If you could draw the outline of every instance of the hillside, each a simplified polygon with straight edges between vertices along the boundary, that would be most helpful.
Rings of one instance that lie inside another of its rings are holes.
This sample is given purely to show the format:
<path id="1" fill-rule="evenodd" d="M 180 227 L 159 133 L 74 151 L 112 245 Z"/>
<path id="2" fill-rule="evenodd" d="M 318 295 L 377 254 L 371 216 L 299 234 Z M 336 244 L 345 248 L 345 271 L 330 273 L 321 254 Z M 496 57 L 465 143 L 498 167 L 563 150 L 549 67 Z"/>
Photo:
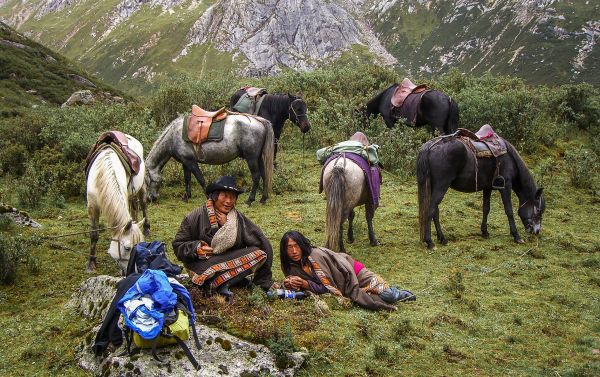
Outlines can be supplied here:
<path id="1" fill-rule="evenodd" d="M 45 105 L 58 106 L 65 102 L 73 92 L 84 89 L 88 89 L 95 93 L 102 93 L 107 92 L 112 96 L 125 96 L 121 92 L 105 84 L 97 78 L 91 76 L 76 64 L 63 56 L 35 42 L 16 31 L 0 21 L 0 104 L 0 117 L 15 115 L 20 113 L 23 109 Z"/>
<path id="2" fill-rule="evenodd" d="M 200 77 L 211 71 L 234 72 L 252 76 L 276 73 L 286 69 L 309 70 L 328 63 L 345 53 L 368 57 L 380 65 L 392 65 L 412 76 L 434 76 L 456 67 L 462 72 L 479 74 L 485 72 L 517 75 L 533 83 L 562 83 L 586 81 L 597 85 L 600 54 L 596 42 L 600 34 L 600 4 L 586 0 L 562 2 L 552 0 L 501 1 L 351 0 L 320 1 L 312 0 L 217 1 L 173 0 L 109 0 L 103 1 L 77 0 L 28 1 L 4 0 L 0 5 L 0 18 L 20 31 L 74 59 L 112 84 L 142 92 L 152 84 L 179 73 Z"/>

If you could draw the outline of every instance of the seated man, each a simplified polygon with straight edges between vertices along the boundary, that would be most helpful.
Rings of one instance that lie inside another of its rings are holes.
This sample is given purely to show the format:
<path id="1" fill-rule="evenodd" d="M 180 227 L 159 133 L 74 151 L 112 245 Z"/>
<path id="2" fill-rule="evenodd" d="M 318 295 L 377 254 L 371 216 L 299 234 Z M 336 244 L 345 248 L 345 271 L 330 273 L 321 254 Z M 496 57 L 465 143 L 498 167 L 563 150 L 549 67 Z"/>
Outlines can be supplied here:
<path id="1" fill-rule="evenodd" d="M 252 282 L 265 290 L 269 289 L 272 283 L 272 246 L 261 230 L 247 218 L 235 209 L 237 196 L 244 191 L 237 187 L 234 177 L 224 176 L 219 178 L 213 183 L 209 184 L 206 190 L 208 197 L 206 204 L 194 210 L 185 217 L 176 235 L 172 245 L 177 258 L 184 263 L 193 283 L 208 290 L 215 291 L 229 298 L 233 295 L 229 287 L 249 283 L 245 278 L 254 273 Z"/>

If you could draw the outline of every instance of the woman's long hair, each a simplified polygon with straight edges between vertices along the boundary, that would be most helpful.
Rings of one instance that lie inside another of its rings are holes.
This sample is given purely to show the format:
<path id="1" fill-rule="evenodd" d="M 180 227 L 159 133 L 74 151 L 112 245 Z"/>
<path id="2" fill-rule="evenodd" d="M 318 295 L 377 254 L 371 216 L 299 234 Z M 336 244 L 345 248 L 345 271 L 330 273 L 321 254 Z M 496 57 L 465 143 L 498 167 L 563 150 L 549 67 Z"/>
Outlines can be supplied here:
<path id="1" fill-rule="evenodd" d="M 287 253 L 287 246 L 289 239 L 294 240 L 299 246 L 302 252 L 301 261 L 300 261 L 302 265 L 308 264 L 308 257 L 311 253 L 312 247 L 310 240 L 298 231 L 293 230 L 285 233 L 282 237 L 280 244 L 280 255 L 281 267 L 286 277 L 290 274 L 290 267 L 291 261 Z"/>

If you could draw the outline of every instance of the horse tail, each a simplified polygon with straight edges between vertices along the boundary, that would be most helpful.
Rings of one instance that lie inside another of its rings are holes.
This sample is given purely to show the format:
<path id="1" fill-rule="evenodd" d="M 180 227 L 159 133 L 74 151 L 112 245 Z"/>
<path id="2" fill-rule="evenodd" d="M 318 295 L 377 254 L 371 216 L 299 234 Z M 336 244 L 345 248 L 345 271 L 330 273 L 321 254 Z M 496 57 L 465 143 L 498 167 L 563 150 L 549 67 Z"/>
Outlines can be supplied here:
<path id="1" fill-rule="evenodd" d="M 449 108 L 445 127 L 446 135 L 451 134 L 457 131 L 459 122 L 459 109 L 457 103 L 449 96 Z"/>
<path id="2" fill-rule="evenodd" d="M 339 166 L 334 166 L 330 175 L 329 180 L 326 184 L 327 195 L 326 216 L 326 243 L 325 247 L 332 250 L 337 251 L 339 250 L 339 243 L 341 223 L 342 223 L 343 206 L 346 201 L 345 195 L 346 181 L 344 168 Z"/>
<path id="3" fill-rule="evenodd" d="M 424 242 L 426 226 L 428 223 L 429 210 L 431 197 L 431 183 L 429 161 L 429 153 L 430 147 L 426 143 L 418 154 L 417 165 L 418 194 L 419 216 L 419 227 L 420 241 Z"/>
<path id="4" fill-rule="evenodd" d="M 266 199 L 267 195 L 272 192 L 272 187 L 274 164 L 274 133 L 273 128 L 270 121 L 265 119 L 262 123 L 265 129 L 266 134 L 262 149 L 262 157 L 264 169 L 263 190 L 263 195 Z"/>

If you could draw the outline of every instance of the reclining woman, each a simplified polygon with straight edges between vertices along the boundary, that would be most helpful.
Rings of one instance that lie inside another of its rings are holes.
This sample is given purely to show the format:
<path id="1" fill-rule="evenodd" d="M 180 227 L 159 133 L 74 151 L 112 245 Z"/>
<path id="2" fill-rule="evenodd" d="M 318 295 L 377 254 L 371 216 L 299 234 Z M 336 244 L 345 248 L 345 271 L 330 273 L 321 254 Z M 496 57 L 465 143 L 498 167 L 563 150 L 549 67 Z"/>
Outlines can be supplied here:
<path id="1" fill-rule="evenodd" d="M 397 308 L 391 304 L 398 302 L 416 301 L 416 297 L 408 291 L 389 286 L 380 276 L 369 270 L 361 263 L 353 259 L 350 255 L 343 253 L 337 253 L 325 248 L 312 246 L 309 240 L 298 231 L 288 231 L 283 236 L 280 243 L 280 253 L 281 265 L 283 272 L 286 277 L 283 284 L 286 288 L 298 291 L 306 290 L 316 294 L 330 293 L 350 299 L 363 308 L 375 310 L 386 309 L 391 311 Z"/>
<path id="2" fill-rule="evenodd" d="M 255 274 L 251 282 L 267 291 L 273 283 L 271 269 L 273 254 L 272 246 L 261 230 L 246 217 L 235 209 L 238 195 L 244 191 L 236 186 L 235 178 L 228 176 L 224 176 L 207 186 L 206 191 L 208 198 L 206 204 L 194 210 L 185 217 L 176 235 L 172 245 L 177 258 L 184 263 L 193 283 L 209 291 L 215 291 L 229 298 L 233 295 L 229 287 L 248 284 L 247 276 Z"/>

